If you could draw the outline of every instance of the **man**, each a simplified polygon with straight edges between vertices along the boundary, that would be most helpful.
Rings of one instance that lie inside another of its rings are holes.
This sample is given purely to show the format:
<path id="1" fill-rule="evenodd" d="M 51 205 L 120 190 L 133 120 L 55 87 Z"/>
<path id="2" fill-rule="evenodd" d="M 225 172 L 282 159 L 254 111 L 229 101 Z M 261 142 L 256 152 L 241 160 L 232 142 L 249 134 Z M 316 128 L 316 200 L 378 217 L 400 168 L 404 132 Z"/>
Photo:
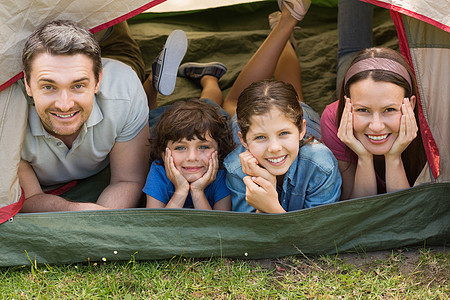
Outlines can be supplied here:
<path id="1" fill-rule="evenodd" d="M 21 212 L 84 210 L 136 207 L 139 203 L 148 170 L 148 140 L 149 136 L 147 99 L 141 83 L 135 72 L 128 66 L 112 59 L 101 59 L 99 44 L 87 30 L 69 21 L 54 21 L 40 27 L 30 37 L 24 47 L 22 58 L 26 92 L 35 104 L 29 107 L 28 122 L 22 154 L 22 161 L 19 167 L 19 180 L 26 199 Z M 103 190 L 95 203 L 69 201 L 53 193 L 43 192 L 49 187 L 87 178 L 106 171 L 109 167 L 111 173 L 109 185 Z"/>

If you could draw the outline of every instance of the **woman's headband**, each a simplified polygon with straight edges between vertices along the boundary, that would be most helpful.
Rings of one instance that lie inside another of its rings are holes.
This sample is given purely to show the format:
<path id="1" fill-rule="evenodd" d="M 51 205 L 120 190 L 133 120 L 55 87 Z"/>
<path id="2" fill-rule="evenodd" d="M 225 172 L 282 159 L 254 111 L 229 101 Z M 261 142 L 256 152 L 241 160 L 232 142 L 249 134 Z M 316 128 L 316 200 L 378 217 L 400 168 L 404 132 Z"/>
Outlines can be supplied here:
<path id="1" fill-rule="evenodd" d="M 352 65 L 348 70 L 345 77 L 344 86 L 345 87 L 349 79 L 358 73 L 369 70 L 383 70 L 392 72 L 397 74 L 404 78 L 408 82 L 411 89 L 412 87 L 411 78 L 407 70 L 404 66 L 397 62 L 393 60 L 386 58 L 368 58 L 359 61 Z"/>

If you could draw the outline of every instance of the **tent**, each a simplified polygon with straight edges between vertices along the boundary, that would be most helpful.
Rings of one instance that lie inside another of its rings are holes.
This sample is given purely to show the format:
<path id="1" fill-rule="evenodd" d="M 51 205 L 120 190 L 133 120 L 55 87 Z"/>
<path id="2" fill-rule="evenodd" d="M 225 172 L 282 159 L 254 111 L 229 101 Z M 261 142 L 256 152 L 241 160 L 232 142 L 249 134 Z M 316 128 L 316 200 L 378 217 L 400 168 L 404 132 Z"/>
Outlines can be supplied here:
<path id="1" fill-rule="evenodd" d="M 445 245 L 450 237 L 450 183 L 448 115 L 449 111 L 448 69 L 449 65 L 449 7 L 445 1 L 366 1 L 390 9 L 397 31 L 393 27 L 387 10 L 377 9 L 374 32 L 376 43 L 401 50 L 414 66 L 420 89 L 421 127 L 429 163 L 416 187 L 393 193 L 350 200 L 305 210 L 276 215 L 267 215 L 217 211 L 150 209 L 141 208 L 121 210 L 18 214 L 23 198 L 16 174 L 27 115 L 27 104 L 16 81 L 21 77 L 20 54 L 25 38 L 43 21 L 58 18 L 69 18 L 97 31 L 129 18 L 130 29 L 142 50 L 147 69 L 172 29 L 180 28 L 186 31 L 189 39 L 189 47 L 184 61 L 223 61 L 230 69 L 221 80 L 221 86 L 226 93 L 242 67 L 268 34 L 267 14 L 277 9 L 276 1 L 263 1 L 191 11 L 155 12 L 162 0 L 129 2 L 121 0 L 103 1 L 101 6 L 92 2 L 59 0 L 52 8 L 42 1 L 23 1 L 4 2 L 0 18 L 5 25 L 1 32 L 0 115 L 0 224 L 0 266 L 28 264 L 35 260 L 39 263 L 68 263 L 99 260 L 128 260 L 133 256 L 139 260 L 171 258 L 176 255 L 195 257 L 224 256 L 246 258 L 274 257 L 299 254 L 321 254 L 348 251 L 371 251 L 418 244 Z M 336 47 L 336 1 L 315 1 L 301 25 L 303 30 L 295 33 L 302 70 L 302 81 L 305 99 L 319 112 L 333 100 Z M 186 79 L 180 78 L 173 95 L 159 98 L 160 104 L 166 104 L 178 98 L 197 96 L 199 89 Z"/>

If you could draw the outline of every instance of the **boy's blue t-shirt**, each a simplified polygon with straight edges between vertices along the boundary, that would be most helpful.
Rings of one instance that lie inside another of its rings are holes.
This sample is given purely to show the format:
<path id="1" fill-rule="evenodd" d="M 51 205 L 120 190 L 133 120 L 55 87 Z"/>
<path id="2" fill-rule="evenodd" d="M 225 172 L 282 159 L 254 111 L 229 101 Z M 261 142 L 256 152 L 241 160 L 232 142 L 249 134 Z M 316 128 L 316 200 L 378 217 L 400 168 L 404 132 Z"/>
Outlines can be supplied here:
<path id="1" fill-rule="evenodd" d="M 175 188 L 172 182 L 168 178 L 163 164 L 161 165 L 153 162 L 144 187 L 143 190 L 146 194 L 166 204 L 170 201 L 175 191 Z M 205 188 L 204 193 L 212 209 L 215 203 L 231 194 L 226 185 L 226 171 L 222 169 L 219 169 L 215 180 Z M 194 208 L 194 207 L 190 193 L 189 193 L 183 208 Z M 159 163 L 163 163 L 160 160 Z"/>

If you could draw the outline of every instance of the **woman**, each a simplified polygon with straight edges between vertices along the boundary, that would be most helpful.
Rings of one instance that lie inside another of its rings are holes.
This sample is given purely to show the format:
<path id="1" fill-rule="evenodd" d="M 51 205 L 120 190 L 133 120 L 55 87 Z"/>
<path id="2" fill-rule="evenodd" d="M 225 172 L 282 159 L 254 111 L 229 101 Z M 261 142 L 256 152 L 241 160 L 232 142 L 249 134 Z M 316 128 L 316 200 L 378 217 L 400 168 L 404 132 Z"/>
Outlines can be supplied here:
<path id="1" fill-rule="evenodd" d="M 339 100 L 327 106 L 322 115 L 321 122 L 322 140 L 331 149 L 338 161 L 343 182 L 341 199 L 346 199 L 373 195 L 385 192 L 391 192 L 406 188 L 411 187 L 423 168 L 426 160 L 417 122 L 417 88 L 413 73 L 404 58 L 396 51 L 386 48 L 370 48 L 362 51 L 355 57 L 346 73 L 340 92 Z"/>

